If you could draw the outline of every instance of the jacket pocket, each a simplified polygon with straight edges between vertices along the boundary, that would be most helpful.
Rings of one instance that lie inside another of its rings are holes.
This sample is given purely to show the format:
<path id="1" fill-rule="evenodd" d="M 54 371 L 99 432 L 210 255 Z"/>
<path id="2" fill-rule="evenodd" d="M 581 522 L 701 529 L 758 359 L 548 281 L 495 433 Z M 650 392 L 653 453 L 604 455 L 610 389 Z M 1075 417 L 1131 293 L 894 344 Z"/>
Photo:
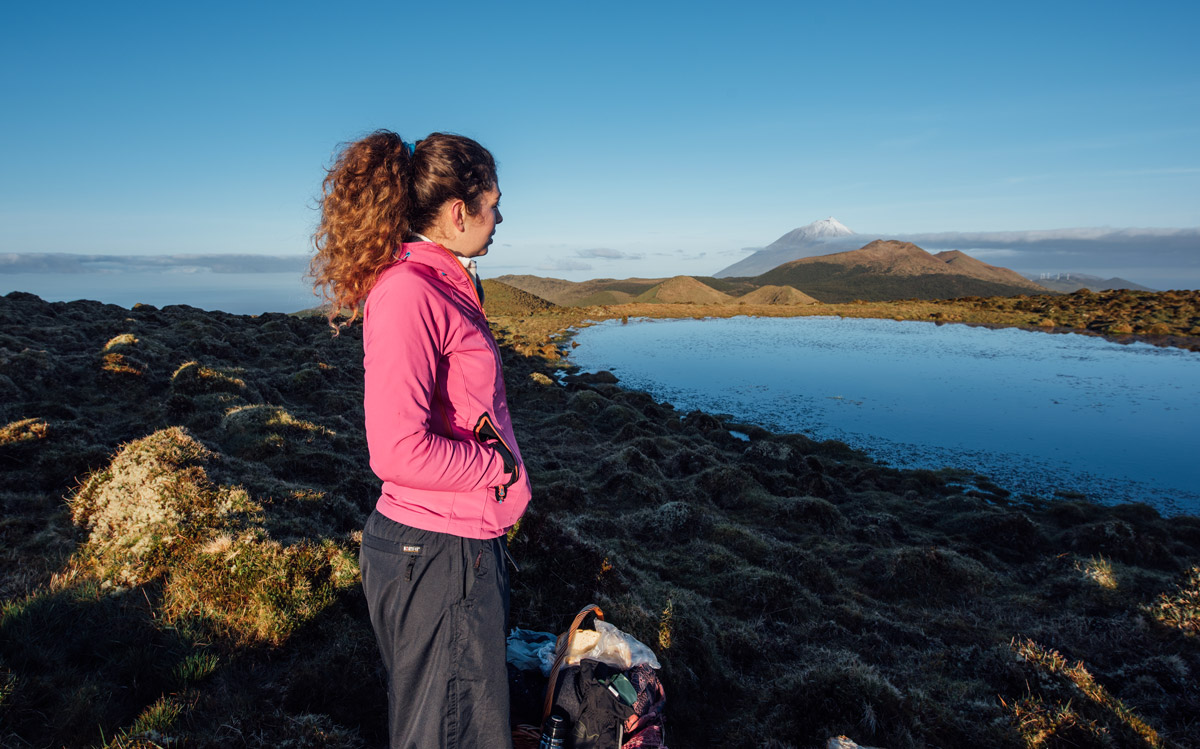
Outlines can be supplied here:
<path id="1" fill-rule="evenodd" d="M 517 462 L 515 454 L 496 428 L 493 420 L 489 413 L 483 412 L 473 430 L 477 441 L 494 449 L 502 458 L 506 472 L 510 475 L 508 481 L 502 485 L 494 487 L 496 502 L 503 502 L 509 487 L 520 478 L 520 467 Z"/>

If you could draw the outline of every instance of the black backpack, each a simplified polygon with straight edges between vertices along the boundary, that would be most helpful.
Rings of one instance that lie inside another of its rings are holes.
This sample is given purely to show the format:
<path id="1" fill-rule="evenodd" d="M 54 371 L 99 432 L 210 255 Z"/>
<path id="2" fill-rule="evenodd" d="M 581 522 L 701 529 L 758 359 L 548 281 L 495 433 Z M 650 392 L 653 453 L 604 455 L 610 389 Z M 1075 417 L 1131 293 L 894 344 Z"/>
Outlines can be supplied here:
<path id="1" fill-rule="evenodd" d="M 665 706 L 665 695 L 656 671 L 646 663 L 623 671 L 601 662 L 585 658 L 576 666 L 567 666 L 566 661 L 575 633 L 589 613 L 603 621 L 603 611 L 592 603 L 578 613 L 567 632 L 558 637 L 555 660 L 550 672 L 543 712 L 543 721 L 555 712 L 569 720 L 570 727 L 568 749 L 665 749 L 663 710 Z"/>

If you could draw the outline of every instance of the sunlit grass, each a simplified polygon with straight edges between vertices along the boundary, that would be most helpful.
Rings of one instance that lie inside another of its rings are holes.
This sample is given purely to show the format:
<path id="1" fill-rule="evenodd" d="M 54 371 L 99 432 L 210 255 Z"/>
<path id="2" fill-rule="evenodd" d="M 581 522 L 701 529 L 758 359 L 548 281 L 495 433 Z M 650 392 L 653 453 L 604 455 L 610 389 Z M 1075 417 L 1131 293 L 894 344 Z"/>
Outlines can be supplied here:
<path id="1" fill-rule="evenodd" d="M 1082 573 L 1084 577 L 1106 590 L 1116 590 L 1118 585 L 1112 562 L 1101 556 L 1092 558 L 1085 562 L 1076 562 L 1076 568 Z"/>
<path id="2" fill-rule="evenodd" d="M 1152 603 L 1142 609 L 1158 622 L 1192 637 L 1200 635 L 1200 567 L 1192 567 L 1173 593 L 1163 593 Z"/>
<path id="3" fill-rule="evenodd" d="M 29 442 L 33 442 L 46 438 L 48 425 L 45 420 L 38 418 L 26 418 L 7 424 L 0 428 L 0 446 L 6 446 Z"/>
<path id="4" fill-rule="evenodd" d="M 1166 746 L 1154 728 L 1101 685 L 1081 662 L 1071 663 L 1057 651 L 1045 648 L 1029 639 L 1014 640 L 1013 648 L 1017 655 L 1049 676 L 1063 678 L 1074 686 L 1074 692 L 1068 692 L 1067 698 L 1048 701 L 1038 695 L 1031 695 L 1014 704 L 1012 710 L 1026 744 L 1030 749 L 1046 746 L 1049 739 L 1055 737 L 1070 742 L 1071 738 L 1062 736 L 1076 730 L 1096 738 L 1108 733 L 1107 723 L 1113 718 L 1148 745 L 1156 749 Z"/>

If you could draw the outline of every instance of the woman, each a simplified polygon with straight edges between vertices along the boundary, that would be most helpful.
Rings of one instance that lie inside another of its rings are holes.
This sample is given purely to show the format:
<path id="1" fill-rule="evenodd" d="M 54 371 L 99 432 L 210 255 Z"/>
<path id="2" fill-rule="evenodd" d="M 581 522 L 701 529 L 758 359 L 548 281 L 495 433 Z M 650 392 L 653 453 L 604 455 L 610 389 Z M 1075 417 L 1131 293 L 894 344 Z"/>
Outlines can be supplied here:
<path id="1" fill-rule="evenodd" d="M 487 149 L 465 137 L 435 133 L 411 146 L 389 131 L 378 131 L 344 148 L 324 181 L 321 220 L 314 236 L 313 276 L 332 303 L 331 324 L 339 310 L 363 311 L 366 429 L 371 468 L 382 481 L 382 493 L 364 528 L 359 563 L 370 616 L 388 676 L 391 747 L 504 747 L 510 744 L 505 643 L 509 596 L 505 535 L 530 501 L 530 489 L 509 418 L 499 352 L 488 327 L 473 259 L 485 254 L 501 217 L 495 162 Z"/>

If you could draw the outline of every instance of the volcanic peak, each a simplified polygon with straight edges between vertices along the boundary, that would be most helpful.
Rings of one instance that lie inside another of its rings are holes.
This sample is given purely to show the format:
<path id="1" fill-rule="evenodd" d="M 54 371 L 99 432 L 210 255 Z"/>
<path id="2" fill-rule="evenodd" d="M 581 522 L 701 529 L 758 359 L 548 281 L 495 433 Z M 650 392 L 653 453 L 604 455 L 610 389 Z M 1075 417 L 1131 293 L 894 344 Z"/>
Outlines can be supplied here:
<path id="1" fill-rule="evenodd" d="M 854 232 L 831 216 L 826 219 L 813 222 L 805 226 L 792 230 L 781 237 L 767 247 L 789 246 L 808 243 L 817 240 L 854 235 Z"/>

